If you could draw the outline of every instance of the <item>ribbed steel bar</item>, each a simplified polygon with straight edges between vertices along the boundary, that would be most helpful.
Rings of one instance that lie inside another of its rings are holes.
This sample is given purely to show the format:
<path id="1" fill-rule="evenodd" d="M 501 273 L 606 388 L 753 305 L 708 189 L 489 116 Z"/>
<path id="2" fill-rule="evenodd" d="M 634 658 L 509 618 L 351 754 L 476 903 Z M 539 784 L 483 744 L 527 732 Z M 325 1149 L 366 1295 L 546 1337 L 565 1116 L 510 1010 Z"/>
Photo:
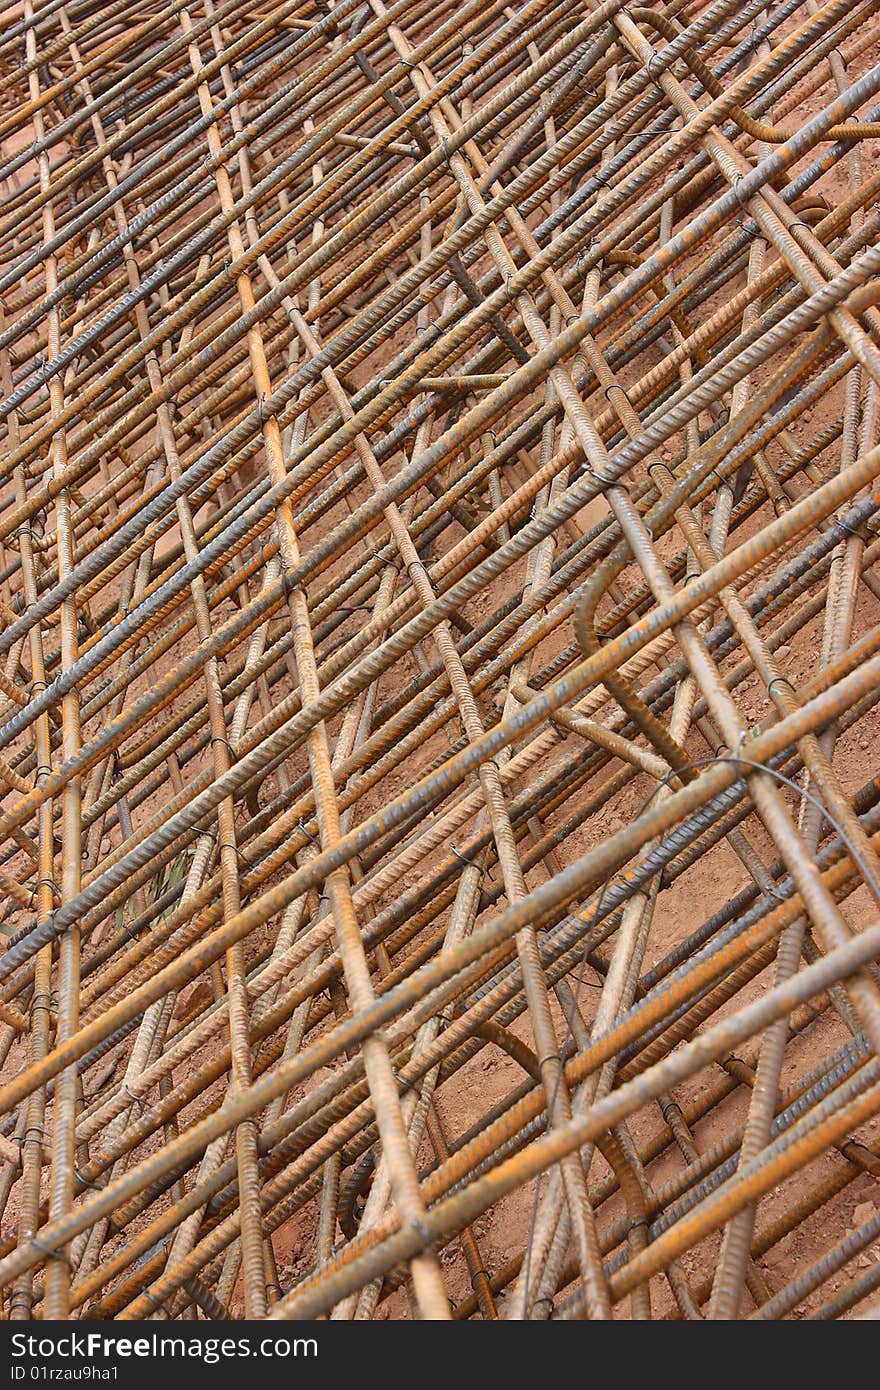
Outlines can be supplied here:
<path id="1" fill-rule="evenodd" d="M 267 0 L 13 1 L 0 20 L 0 923 L 0 1312 L 21 1318 L 818 1318 L 865 1316 L 880 1252 L 880 767 L 880 445 L 880 176 L 871 157 L 880 134 L 880 0 L 589 0 Z"/>

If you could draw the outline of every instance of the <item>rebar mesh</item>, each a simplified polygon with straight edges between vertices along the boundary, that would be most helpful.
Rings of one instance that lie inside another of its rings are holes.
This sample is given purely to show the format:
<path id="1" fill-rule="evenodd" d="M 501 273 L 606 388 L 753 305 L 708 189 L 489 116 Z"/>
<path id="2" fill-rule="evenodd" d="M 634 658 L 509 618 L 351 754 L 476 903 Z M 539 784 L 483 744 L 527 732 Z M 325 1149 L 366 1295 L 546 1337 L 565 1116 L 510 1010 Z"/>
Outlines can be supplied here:
<path id="1" fill-rule="evenodd" d="M 655 5 L 447 0 L 15 2 L 0 30 L 2 550 L 0 1092 L 0 1293 L 4 1317 L 830 1318 L 867 1312 L 880 1281 L 880 921 L 878 514 L 880 0 L 668 0 Z"/>

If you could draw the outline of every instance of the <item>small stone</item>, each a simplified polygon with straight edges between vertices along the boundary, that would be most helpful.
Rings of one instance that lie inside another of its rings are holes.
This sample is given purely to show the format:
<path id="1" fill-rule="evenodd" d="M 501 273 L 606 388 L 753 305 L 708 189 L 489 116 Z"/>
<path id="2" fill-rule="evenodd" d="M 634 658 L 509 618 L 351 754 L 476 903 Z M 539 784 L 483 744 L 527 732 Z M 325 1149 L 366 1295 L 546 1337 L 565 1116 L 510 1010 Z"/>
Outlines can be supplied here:
<path id="1" fill-rule="evenodd" d="M 853 1212 L 853 1225 L 857 1228 L 862 1226 L 873 1220 L 876 1215 L 876 1209 L 875 1204 L 869 1201 L 865 1201 L 856 1205 Z"/>
<path id="2" fill-rule="evenodd" d="M 780 659 L 785 659 L 790 655 L 791 649 L 789 645 L 784 644 L 776 649 L 775 656 Z"/>

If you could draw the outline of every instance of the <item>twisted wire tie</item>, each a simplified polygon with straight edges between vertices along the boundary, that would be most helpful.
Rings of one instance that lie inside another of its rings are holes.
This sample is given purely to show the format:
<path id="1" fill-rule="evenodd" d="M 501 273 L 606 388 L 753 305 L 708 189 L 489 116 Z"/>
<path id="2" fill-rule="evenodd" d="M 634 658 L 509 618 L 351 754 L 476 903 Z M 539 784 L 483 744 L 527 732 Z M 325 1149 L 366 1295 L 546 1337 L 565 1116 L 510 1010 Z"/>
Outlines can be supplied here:
<path id="1" fill-rule="evenodd" d="M 396 1068 L 392 1066 L 392 1075 L 397 1083 L 403 1090 L 408 1091 L 415 1092 L 417 1089 L 415 1085 L 402 1076 Z"/>
<path id="2" fill-rule="evenodd" d="M 44 1010 L 46 1013 L 51 1015 L 52 1003 L 51 993 L 47 991 L 39 991 L 34 994 L 31 1005 L 31 1012 L 33 1013 L 39 1010 Z"/>
<path id="3" fill-rule="evenodd" d="M 285 570 L 282 575 L 281 580 L 281 589 L 287 599 L 291 598 L 296 591 L 301 590 L 301 586 L 293 577 L 289 571 Z"/>
<path id="4" fill-rule="evenodd" d="M 147 1108 L 146 1107 L 144 1100 L 133 1092 L 127 1083 L 123 1083 L 122 1088 L 132 1102 L 137 1105 L 143 1110 Z"/>
<path id="5" fill-rule="evenodd" d="M 459 851 L 455 845 L 451 845 L 450 847 L 455 858 L 464 865 L 476 869 L 480 869 L 480 864 L 475 860 Z"/>
<path id="6" fill-rule="evenodd" d="M 30 1237 L 31 1243 L 48 1258 L 64 1263 L 70 1269 L 72 1269 L 71 1261 L 66 1254 L 58 1250 L 43 1242 L 34 1235 Z"/>
<path id="7" fill-rule="evenodd" d="M 73 1170 L 76 1179 L 82 1186 L 98 1191 L 103 1190 L 100 1185 L 95 1180 L 85 1177 L 80 1171 L 76 1165 Z"/>
<path id="8" fill-rule="evenodd" d="M 616 389 L 622 393 L 628 404 L 631 404 L 628 394 L 625 388 L 621 386 L 618 382 L 614 381 L 607 387 L 603 389 L 603 392 L 610 405 L 609 391 Z M 657 466 L 657 461 L 655 461 L 653 466 Z"/>
<path id="9" fill-rule="evenodd" d="M 752 195 L 750 193 L 743 196 L 740 192 L 740 187 L 745 176 L 742 172 L 736 172 L 733 178 L 731 186 L 731 190 L 742 208 L 744 208 Z"/>
<path id="10" fill-rule="evenodd" d="M 376 558 L 384 565 L 393 569 L 399 574 L 401 569 L 401 561 L 399 556 L 391 556 L 385 555 L 380 552 Z"/>
<path id="11" fill-rule="evenodd" d="M 788 895 L 783 892 L 776 883 L 770 882 L 762 891 L 764 895 L 772 898 L 780 904 L 786 903 Z"/>
<path id="12" fill-rule="evenodd" d="M 744 782 L 746 775 L 741 769 L 747 764 L 741 757 L 744 744 L 747 738 L 747 731 L 743 730 L 740 734 L 734 746 L 731 750 L 731 760 L 736 768 L 739 780 Z"/>
<path id="13" fill-rule="evenodd" d="M 246 868 L 253 869 L 254 863 L 241 848 L 241 847 L 235 844 L 227 842 L 220 842 L 218 847 L 222 850 L 224 849 L 232 851 L 240 861 L 244 864 Z"/>
<path id="14" fill-rule="evenodd" d="M 602 471 L 598 469 L 586 459 L 583 465 L 584 471 L 596 480 L 602 488 L 610 488 L 618 486 L 618 479 L 607 476 Z"/>
<path id="15" fill-rule="evenodd" d="M 839 529 L 851 536 L 865 543 L 865 538 L 858 528 L 851 526 L 841 518 L 835 518 L 835 526 Z"/>

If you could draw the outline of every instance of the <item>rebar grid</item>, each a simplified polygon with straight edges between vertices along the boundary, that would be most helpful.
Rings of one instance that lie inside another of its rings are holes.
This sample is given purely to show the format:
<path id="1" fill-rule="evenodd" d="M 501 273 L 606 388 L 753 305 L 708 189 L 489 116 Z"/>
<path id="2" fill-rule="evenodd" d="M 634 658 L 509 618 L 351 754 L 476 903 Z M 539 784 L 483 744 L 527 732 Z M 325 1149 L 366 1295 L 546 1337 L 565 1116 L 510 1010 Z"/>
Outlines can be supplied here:
<path id="1" fill-rule="evenodd" d="M 4 954 L 0 958 L 0 1297 L 5 1318 L 829 1318 L 868 1313 L 880 1281 L 880 770 L 874 761 L 880 704 L 879 174 L 880 0 L 667 0 L 654 6 L 477 0 L 194 0 L 193 4 L 15 0 L 0 29 L 0 370 L 2 374 L 0 759 Z"/>

